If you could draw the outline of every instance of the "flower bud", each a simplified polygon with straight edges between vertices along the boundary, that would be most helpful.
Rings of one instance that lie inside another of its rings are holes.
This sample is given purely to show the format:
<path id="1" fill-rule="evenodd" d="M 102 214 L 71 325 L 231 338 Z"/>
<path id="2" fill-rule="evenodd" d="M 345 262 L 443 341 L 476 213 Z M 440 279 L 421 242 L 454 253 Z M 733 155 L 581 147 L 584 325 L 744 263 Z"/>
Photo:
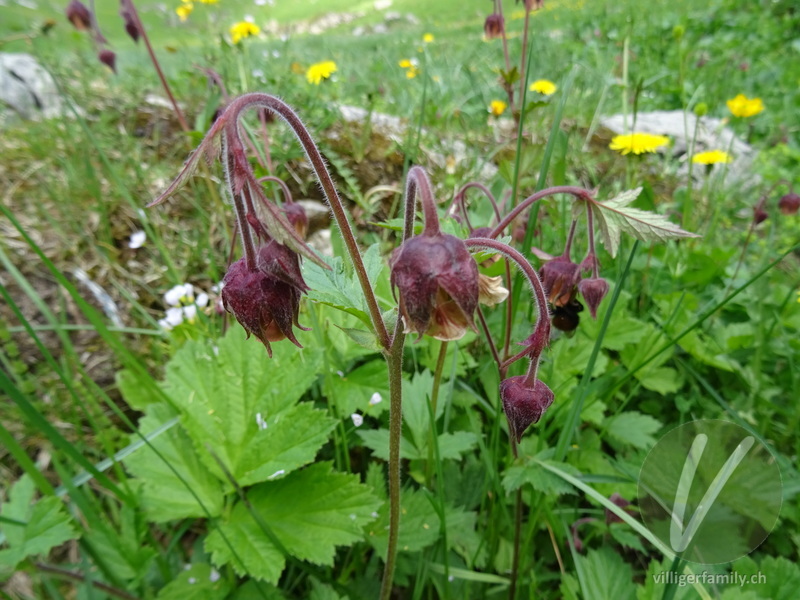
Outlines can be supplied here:
<path id="1" fill-rule="evenodd" d="M 629 514 L 635 514 L 633 511 L 627 508 L 631 503 L 615 491 L 609 498 L 610 501 L 618 507 L 624 509 Z M 620 523 L 624 522 L 618 515 L 606 508 L 605 511 L 605 516 L 606 524 L 616 523 Z"/>
<path id="2" fill-rule="evenodd" d="M 511 435 L 519 443 L 524 432 L 529 426 L 538 422 L 544 412 L 552 403 L 554 399 L 554 394 L 547 385 L 537 379 L 532 389 L 526 382 L 528 376 L 523 375 L 507 378 L 500 383 L 500 394 L 505 414 L 508 420 Z"/>
<path id="3" fill-rule="evenodd" d="M 484 34 L 487 39 L 495 39 L 503 36 L 504 32 L 504 19 L 500 14 L 492 13 L 486 19 L 484 25 Z"/>
<path id="4" fill-rule="evenodd" d="M 124 26 L 126 31 L 133 41 L 138 43 L 141 33 L 132 13 L 128 7 L 123 3 L 120 14 L 124 22 Z"/>
<path id="5" fill-rule="evenodd" d="M 99 61 L 107 66 L 116 74 L 116 70 L 115 66 L 116 56 L 114 52 L 108 49 L 104 49 L 99 52 L 98 57 Z"/>
<path id="6" fill-rule="evenodd" d="M 578 289 L 585 301 L 593 318 L 597 319 L 597 310 L 604 296 L 608 293 L 609 286 L 605 279 L 591 277 L 593 278 L 582 279 L 578 285 Z"/>
<path id="7" fill-rule="evenodd" d="M 564 306 L 574 299 L 575 288 L 580 280 L 580 266 L 574 263 L 567 257 L 559 256 L 545 263 L 540 270 L 540 276 L 550 304 L 556 307 Z"/>
<path id="8" fill-rule="evenodd" d="M 405 325 L 405 333 L 416 332 L 420 335 L 427 334 L 444 341 L 460 339 L 469 327 L 474 329 L 473 314 L 477 307 L 479 295 L 478 271 L 477 266 L 462 240 L 447 234 L 437 234 L 432 236 L 422 235 L 411 238 L 395 250 L 390 261 L 392 287 L 398 289 L 400 296 L 400 309 Z"/>
<path id="9" fill-rule="evenodd" d="M 764 209 L 760 202 L 759 205 L 755 206 L 753 210 L 753 218 L 756 225 L 760 224 L 768 218 L 768 213 Z"/>
<path id="10" fill-rule="evenodd" d="M 800 195 L 793 192 L 791 192 L 781 197 L 778 203 L 779 208 L 782 214 L 789 215 L 796 214 L 800 208 Z"/>
<path id="11" fill-rule="evenodd" d="M 66 8 L 66 16 L 76 29 L 80 31 L 83 31 L 91 29 L 92 19 L 90 11 L 83 3 L 78 0 L 72 0 Z"/>
<path id="12" fill-rule="evenodd" d="M 270 276 L 260 270 L 249 271 L 244 258 L 231 265 L 223 279 L 222 299 L 225 309 L 233 315 L 246 331 L 248 335 L 253 334 L 264 344 L 270 357 L 272 353 L 269 342 L 279 341 L 287 338 L 299 347 L 302 347 L 295 337 L 292 328 L 293 324 L 299 326 L 297 319 L 299 311 L 300 293 L 291 285 Z"/>

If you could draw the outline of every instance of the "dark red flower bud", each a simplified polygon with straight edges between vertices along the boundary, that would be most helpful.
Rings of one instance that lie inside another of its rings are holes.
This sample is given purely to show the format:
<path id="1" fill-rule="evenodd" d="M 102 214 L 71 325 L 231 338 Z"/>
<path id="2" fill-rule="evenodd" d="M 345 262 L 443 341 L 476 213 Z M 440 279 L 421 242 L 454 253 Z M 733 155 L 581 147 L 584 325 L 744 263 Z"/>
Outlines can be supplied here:
<path id="1" fill-rule="evenodd" d="M 768 218 L 768 213 L 766 212 L 761 204 L 755 206 L 753 211 L 754 215 L 753 218 L 756 225 L 760 224 Z"/>
<path id="2" fill-rule="evenodd" d="M 99 52 L 98 57 L 101 63 L 105 64 L 107 66 L 116 74 L 116 70 L 115 66 L 116 56 L 114 52 L 108 49 L 104 49 Z"/>
<path id="3" fill-rule="evenodd" d="M 779 208 L 782 214 L 789 215 L 796 214 L 800 208 L 800 195 L 791 192 L 781 197 L 778 203 Z"/>
<path id="4" fill-rule="evenodd" d="M 288 247 L 273 240 L 264 245 L 258 250 L 257 259 L 257 266 L 260 271 L 293 287 L 300 293 L 306 293 L 309 289 L 303 278 L 300 267 L 300 256 Z"/>
<path id="5" fill-rule="evenodd" d="M 477 265 L 462 240 L 447 234 L 422 235 L 411 238 L 395 250 L 390 261 L 392 286 L 398 288 L 400 295 L 400 309 L 405 325 L 406 333 L 416 332 L 421 335 L 426 333 L 440 340 L 451 340 L 460 339 L 469 327 L 474 329 L 473 314 L 478 305 L 479 289 Z"/>
<path id="6" fill-rule="evenodd" d="M 500 14 L 492 13 L 486 19 L 484 25 L 484 34 L 487 39 L 492 39 L 500 37 L 504 34 L 504 19 Z"/>
<path id="7" fill-rule="evenodd" d="M 141 33 L 132 13 L 124 4 L 120 11 L 120 15 L 124 22 L 124 26 L 126 31 L 133 41 L 138 43 Z"/>
<path id="8" fill-rule="evenodd" d="M 279 341 L 287 338 L 299 347 L 302 347 L 295 337 L 292 328 L 293 324 L 300 327 L 297 321 L 299 310 L 300 294 L 295 287 L 268 275 L 261 270 L 249 271 L 244 258 L 231 265 L 223 279 L 222 298 L 225 309 L 232 314 L 248 333 L 256 336 L 265 346 L 271 358 L 272 354 L 269 342 Z"/>
<path id="9" fill-rule="evenodd" d="M 91 29 L 92 19 L 90 11 L 83 3 L 78 0 L 72 0 L 66 8 L 66 16 L 76 29 L 80 31 L 83 31 Z"/>
<path id="10" fill-rule="evenodd" d="M 488 227 L 478 227 L 468 234 L 470 238 L 484 238 L 489 237 L 494 228 Z"/>
<path id="11" fill-rule="evenodd" d="M 511 434 L 518 444 L 524 432 L 529 426 L 538 422 L 544 412 L 552 403 L 554 399 L 554 394 L 547 385 L 537 379 L 532 389 L 526 382 L 528 376 L 523 375 L 507 378 L 500 383 L 500 394 L 503 406 L 509 425 Z"/>
<path id="12" fill-rule="evenodd" d="M 524 0 L 525 7 L 526 11 L 538 10 L 542 8 L 544 4 L 544 0 Z"/>
<path id="13" fill-rule="evenodd" d="M 608 283 L 603 278 L 593 278 L 581 279 L 578 285 L 578 290 L 583 297 L 588 307 L 593 318 L 597 319 L 597 310 L 604 296 L 608 293 L 609 287 Z"/>
<path id="14" fill-rule="evenodd" d="M 576 287 L 581 277 L 581 267 L 565 257 L 559 256 L 545 263 L 541 268 L 539 273 L 550 304 L 556 307 L 564 306 L 574 299 Z"/>
<path id="15" fill-rule="evenodd" d="M 309 220 L 304 208 L 299 203 L 293 202 L 286 202 L 282 208 L 289 222 L 293 225 L 300 236 L 304 238 L 307 232 Z"/>
<path id="16" fill-rule="evenodd" d="M 615 491 L 609 498 L 611 502 L 622 509 L 626 509 L 631 503 L 625 499 Z M 623 521 L 618 515 L 607 509 L 605 509 L 605 518 L 607 524 L 616 523 L 622 523 Z M 634 514 L 632 510 L 626 510 L 627 513 Z"/>

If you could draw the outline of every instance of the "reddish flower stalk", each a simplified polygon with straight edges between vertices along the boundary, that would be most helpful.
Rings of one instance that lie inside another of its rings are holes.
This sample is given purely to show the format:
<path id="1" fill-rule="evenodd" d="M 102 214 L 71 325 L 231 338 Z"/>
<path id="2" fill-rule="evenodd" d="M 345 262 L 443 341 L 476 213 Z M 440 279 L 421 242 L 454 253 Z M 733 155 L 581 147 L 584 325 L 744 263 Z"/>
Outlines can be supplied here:
<path id="1" fill-rule="evenodd" d="M 508 225 L 512 222 L 525 210 L 534 203 L 544 198 L 557 194 L 566 193 L 574 196 L 579 199 L 588 200 L 593 199 L 592 193 L 586 189 L 575 186 L 555 186 L 535 193 L 521 202 L 503 218 L 487 237 L 491 238 L 495 238 L 503 232 Z"/>

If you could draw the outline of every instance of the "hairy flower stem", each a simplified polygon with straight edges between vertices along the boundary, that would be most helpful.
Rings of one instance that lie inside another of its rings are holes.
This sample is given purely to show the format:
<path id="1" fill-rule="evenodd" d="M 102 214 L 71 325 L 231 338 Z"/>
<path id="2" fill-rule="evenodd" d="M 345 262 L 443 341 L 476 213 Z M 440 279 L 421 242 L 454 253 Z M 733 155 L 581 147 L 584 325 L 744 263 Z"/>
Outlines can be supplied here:
<path id="1" fill-rule="evenodd" d="M 599 272 L 598 263 L 595 251 L 595 242 L 593 224 L 593 214 L 591 206 L 587 203 L 587 222 L 589 246 L 589 255 L 591 256 L 592 266 L 592 278 L 599 278 Z"/>
<path id="2" fill-rule="evenodd" d="M 546 197 L 563 193 L 572 195 L 580 200 L 591 201 L 593 197 L 592 193 L 586 189 L 575 186 L 554 186 L 540 191 L 530 196 L 520 203 L 512 210 L 504 218 L 492 231 L 487 237 L 494 238 L 501 234 L 510 223 L 525 210 L 534 203 Z"/>
<path id="3" fill-rule="evenodd" d="M 416 205 L 416 196 L 419 195 L 422 207 L 424 219 L 423 235 L 432 236 L 440 234 L 440 226 L 431 184 L 428 175 L 422 167 L 414 166 L 408 172 L 406 184 L 404 222 L 404 231 L 413 231 L 413 222 Z M 407 235 L 404 239 L 411 236 Z"/>
<path id="4" fill-rule="evenodd" d="M 144 42 L 152 63 L 156 71 L 162 86 L 172 105 L 180 125 L 184 132 L 189 132 L 191 130 L 168 84 L 152 46 L 146 31 L 141 21 L 133 0 L 126 0 L 125 3 L 129 9 L 131 18 L 134 25 L 140 33 Z"/>
<path id="5" fill-rule="evenodd" d="M 386 326 L 381 314 L 374 291 L 370 282 L 351 226 L 345 210 L 321 153 L 307 129 L 295 112 L 284 102 L 273 96 L 261 93 L 250 93 L 239 97 L 231 102 L 226 112 L 230 111 L 230 122 L 235 123 L 243 110 L 252 107 L 262 107 L 275 113 L 287 123 L 301 144 L 322 188 L 331 210 L 341 233 L 364 295 L 371 321 L 380 345 L 387 350 L 392 346 Z"/>
<path id="6" fill-rule="evenodd" d="M 389 375 L 390 403 L 388 485 L 389 489 L 389 529 L 387 547 L 387 553 L 381 587 L 380 600 L 387 600 L 391 599 L 393 577 L 396 561 L 400 519 L 400 445 L 402 426 L 402 365 L 405 336 L 402 325 L 402 319 L 398 318 L 397 324 L 389 351 L 385 354 Z"/>

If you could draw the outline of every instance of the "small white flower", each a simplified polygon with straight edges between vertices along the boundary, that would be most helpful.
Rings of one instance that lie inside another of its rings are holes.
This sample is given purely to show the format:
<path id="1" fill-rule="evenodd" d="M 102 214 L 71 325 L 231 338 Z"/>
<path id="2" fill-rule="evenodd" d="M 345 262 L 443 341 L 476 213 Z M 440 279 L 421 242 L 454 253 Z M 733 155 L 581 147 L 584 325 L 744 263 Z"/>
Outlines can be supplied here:
<path id="1" fill-rule="evenodd" d="M 166 318 L 162 318 L 157 321 L 158 324 L 160 328 L 164 329 L 165 331 L 169 331 L 173 328 L 172 324 L 170 324 Z"/>
<path id="2" fill-rule="evenodd" d="M 208 305 L 209 301 L 209 297 L 207 293 L 202 292 L 196 297 L 195 303 L 199 308 L 204 308 Z"/>
<path id="3" fill-rule="evenodd" d="M 220 578 L 221 577 L 220 573 L 216 570 L 212 569 L 209 576 L 209 580 L 213 583 L 217 582 Z"/>
<path id="4" fill-rule="evenodd" d="M 221 290 L 223 286 L 222 282 L 221 282 L 211 286 L 210 291 L 213 293 L 218 294 Z"/>
<path id="5" fill-rule="evenodd" d="M 195 584 L 197 582 L 196 578 L 192 577 L 191 576 L 188 580 L 188 583 L 191 584 Z"/>
<path id="6" fill-rule="evenodd" d="M 252 70 L 252 74 L 255 78 L 259 79 L 263 78 L 265 74 L 263 70 L 258 68 Z"/>
<path id="7" fill-rule="evenodd" d="M 191 569 L 192 565 L 189 563 L 185 563 L 183 567 L 183 569 L 187 571 Z"/>
<path id="8" fill-rule="evenodd" d="M 193 304 L 182 307 L 183 312 L 185 317 L 188 322 L 192 323 L 195 321 L 197 314 L 197 306 Z"/>
<path id="9" fill-rule="evenodd" d="M 167 309 L 166 314 L 165 320 L 173 327 L 180 325 L 183 321 L 184 316 L 182 308 L 178 307 L 175 307 Z"/>
<path id="10" fill-rule="evenodd" d="M 351 416 L 352 421 L 355 426 L 356 427 L 360 427 L 363 423 L 363 416 L 357 413 L 353 413 Z"/>
<path id="11" fill-rule="evenodd" d="M 130 239 L 129 244 L 129 248 L 133 249 L 137 249 L 142 247 L 146 240 L 146 233 L 141 230 L 132 233 Z"/>
<path id="12" fill-rule="evenodd" d="M 371 514 L 371 517 L 376 518 L 380 517 L 379 516 L 379 513 L 377 511 L 373 511 Z"/>
<path id="13" fill-rule="evenodd" d="M 369 401 L 369 405 L 372 406 L 376 405 L 382 402 L 382 397 L 380 393 L 379 392 L 375 392 L 371 397 Z"/>
<path id="14" fill-rule="evenodd" d="M 245 15 L 244 17 L 244 21 L 250 23 L 254 23 L 255 20 L 253 16 L 251 15 Z"/>
<path id="15" fill-rule="evenodd" d="M 186 287 L 187 285 L 191 288 L 190 284 L 181 284 L 175 286 L 165 293 L 164 298 L 165 305 L 174 306 L 179 306 L 184 298 L 186 297 Z M 193 298 L 193 289 L 190 289 L 190 292 Z"/>

